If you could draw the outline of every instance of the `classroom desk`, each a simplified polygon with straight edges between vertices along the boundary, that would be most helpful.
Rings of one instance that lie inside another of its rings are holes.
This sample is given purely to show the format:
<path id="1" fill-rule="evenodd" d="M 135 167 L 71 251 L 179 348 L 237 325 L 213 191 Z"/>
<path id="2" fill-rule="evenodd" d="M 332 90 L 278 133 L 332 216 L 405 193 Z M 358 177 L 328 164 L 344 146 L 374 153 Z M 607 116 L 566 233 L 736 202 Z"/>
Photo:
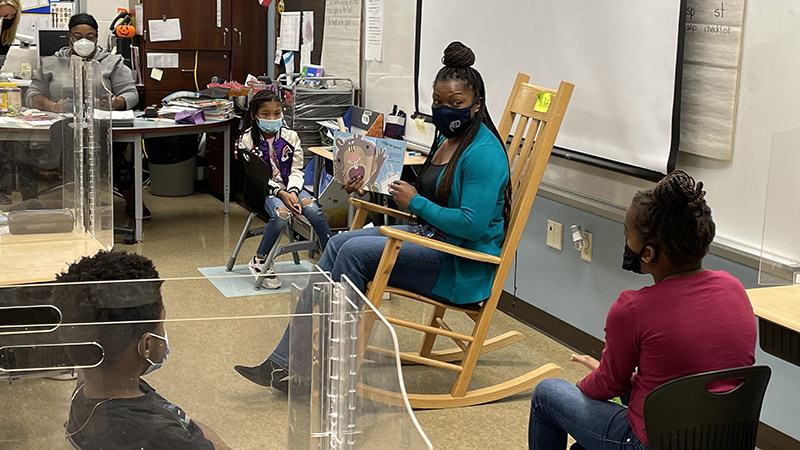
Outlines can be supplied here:
<path id="1" fill-rule="evenodd" d="M 134 154 L 135 228 L 135 242 L 142 242 L 143 188 L 142 139 L 146 138 L 204 133 L 222 131 L 224 135 L 223 169 L 224 185 L 223 189 L 224 213 L 229 214 L 230 196 L 230 177 L 231 129 L 238 117 L 232 116 L 228 118 L 210 118 L 202 125 L 184 124 L 177 124 L 171 121 L 153 121 L 137 118 L 132 127 L 112 127 L 113 142 L 128 142 L 134 144 Z M 42 142 L 49 142 L 49 126 L 26 127 L 14 121 L 2 121 L 0 125 L 0 140 L 9 141 Z"/>
<path id="2" fill-rule="evenodd" d="M 0 235 L 1 244 L 0 249 L 0 286 L 53 281 L 56 274 L 67 269 L 68 265 L 86 255 L 92 255 L 103 249 L 99 243 L 87 235 L 74 233 L 69 235 L 61 234 L 31 235 Z"/>
<path id="3" fill-rule="evenodd" d="M 134 143 L 134 153 L 135 177 L 134 181 L 135 189 L 135 242 L 142 242 L 143 190 L 142 186 L 143 180 L 142 153 L 143 155 L 142 139 L 147 138 L 193 134 L 222 131 L 224 135 L 223 168 L 224 183 L 223 188 L 224 212 L 227 216 L 229 212 L 230 198 L 230 178 L 231 128 L 237 119 L 236 115 L 228 118 L 210 118 L 202 125 L 180 124 L 170 121 L 149 121 L 138 117 L 135 121 L 133 127 L 113 127 L 113 137 L 115 142 L 129 142 Z"/>
<path id="4" fill-rule="evenodd" d="M 315 156 L 313 192 L 315 196 L 318 196 L 320 176 L 322 167 L 325 159 L 333 161 L 333 150 L 323 147 L 311 147 L 307 149 Z M 409 155 L 407 151 L 404 160 L 404 166 L 409 165 L 423 165 L 428 156 L 417 153 L 416 155 Z"/>
<path id="5" fill-rule="evenodd" d="M 748 289 L 747 293 L 753 306 L 755 314 L 759 319 L 759 344 L 764 351 L 793 364 L 800 366 L 800 286 L 779 286 L 760 288 Z"/>
<path id="6" fill-rule="evenodd" d="M 314 166 L 313 195 L 318 198 L 320 194 L 319 189 L 321 172 L 325 159 L 333 161 L 333 150 L 323 147 L 311 147 L 307 149 L 315 156 Z M 428 156 L 417 153 L 414 155 L 410 155 L 407 151 L 404 160 L 404 166 L 419 165 L 423 165 Z M 354 207 L 350 204 L 348 207 L 348 226 L 351 222 L 354 214 Z"/>

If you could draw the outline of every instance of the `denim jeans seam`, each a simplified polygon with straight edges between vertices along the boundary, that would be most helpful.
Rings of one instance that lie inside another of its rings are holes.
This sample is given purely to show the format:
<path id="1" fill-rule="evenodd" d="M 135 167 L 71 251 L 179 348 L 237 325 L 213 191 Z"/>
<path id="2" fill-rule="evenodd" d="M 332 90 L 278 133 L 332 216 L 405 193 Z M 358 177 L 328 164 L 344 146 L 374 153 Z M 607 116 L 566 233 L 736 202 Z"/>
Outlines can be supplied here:
<path id="1" fill-rule="evenodd" d="M 606 438 L 606 437 L 596 433 L 592 431 L 586 430 L 585 432 L 591 435 L 597 439 L 602 441 L 606 443 L 623 444 L 627 444 L 624 442 Z M 564 420 L 564 422 L 577 426 L 579 426 L 570 420 L 564 415 L 557 411 L 553 410 L 549 412 L 552 414 L 556 414 Z M 539 405 L 534 406 L 534 408 L 537 412 L 543 407 Z M 630 445 L 630 441 L 626 443 Z M 612 416 L 616 418 L 616 415 Z"/>

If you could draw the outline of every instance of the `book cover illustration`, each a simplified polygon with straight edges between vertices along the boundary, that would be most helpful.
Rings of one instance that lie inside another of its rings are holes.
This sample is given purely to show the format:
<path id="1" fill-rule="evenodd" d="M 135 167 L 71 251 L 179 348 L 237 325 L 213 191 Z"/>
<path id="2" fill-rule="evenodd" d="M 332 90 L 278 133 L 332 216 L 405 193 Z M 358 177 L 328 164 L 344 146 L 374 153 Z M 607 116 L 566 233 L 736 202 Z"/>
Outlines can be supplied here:
<path id="1" fill-rule="evenodd" d="M 400 179 L 405 155 L 406 145 L 404 141 L 390 139 L 366 137 L 338 131 L 334 133 L 334 178 L 340 183 L 345 184 L 350 180 L 362 176 L 364 181 L 362 188 L 369 191 L 387 194 L 389 185 L 394 181 Z"/>

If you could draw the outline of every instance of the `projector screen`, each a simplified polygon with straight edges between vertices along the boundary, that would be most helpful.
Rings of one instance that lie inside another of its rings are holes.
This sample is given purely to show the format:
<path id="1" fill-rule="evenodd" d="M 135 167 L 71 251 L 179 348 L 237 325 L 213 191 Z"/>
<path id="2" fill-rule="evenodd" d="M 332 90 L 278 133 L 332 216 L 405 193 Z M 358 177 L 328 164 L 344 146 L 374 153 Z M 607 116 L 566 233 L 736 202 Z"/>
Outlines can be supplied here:
<path id="1" fill-rule="evenodd" d="M 679 145 L 680 84 L 682 69 L 685 0 L 663 0 L 656 2 L 633 0 L 599 1 L 595 0 L 417 0 L 416 108 L 421 114 L 431 115 L 432 82 L 441 66 L 442 52 L 451 41 L 461 41 L 476 53 L 475 67 L 482 75 L 486 84 L 488 110 L 497 123 L 503 111 L 517 72 L 529 74 L 533 84 L 555 89 L 562 80 L 574 83 L 575 89 L 558 137 L 553 154 L 597 165 L 644 178 L 657 179 L 673 169 Z"/>

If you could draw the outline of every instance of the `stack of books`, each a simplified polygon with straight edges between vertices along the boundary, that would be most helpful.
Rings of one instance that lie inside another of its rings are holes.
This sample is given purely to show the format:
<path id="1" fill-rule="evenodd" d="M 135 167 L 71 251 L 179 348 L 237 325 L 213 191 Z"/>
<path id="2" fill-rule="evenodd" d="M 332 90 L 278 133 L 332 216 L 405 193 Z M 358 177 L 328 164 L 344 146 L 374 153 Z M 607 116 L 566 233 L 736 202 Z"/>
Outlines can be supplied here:
<path id="1" fill-rule="evenodd" d="M 206 117 L 225 117 L 233 111 L 233 102 L 226 99 L 201 99 L 182 98 L 170 101 L 159 111 L 159 117 L 174 118 L 177 113 L 185 110 L 198 109 L 203 111 Z"/>

